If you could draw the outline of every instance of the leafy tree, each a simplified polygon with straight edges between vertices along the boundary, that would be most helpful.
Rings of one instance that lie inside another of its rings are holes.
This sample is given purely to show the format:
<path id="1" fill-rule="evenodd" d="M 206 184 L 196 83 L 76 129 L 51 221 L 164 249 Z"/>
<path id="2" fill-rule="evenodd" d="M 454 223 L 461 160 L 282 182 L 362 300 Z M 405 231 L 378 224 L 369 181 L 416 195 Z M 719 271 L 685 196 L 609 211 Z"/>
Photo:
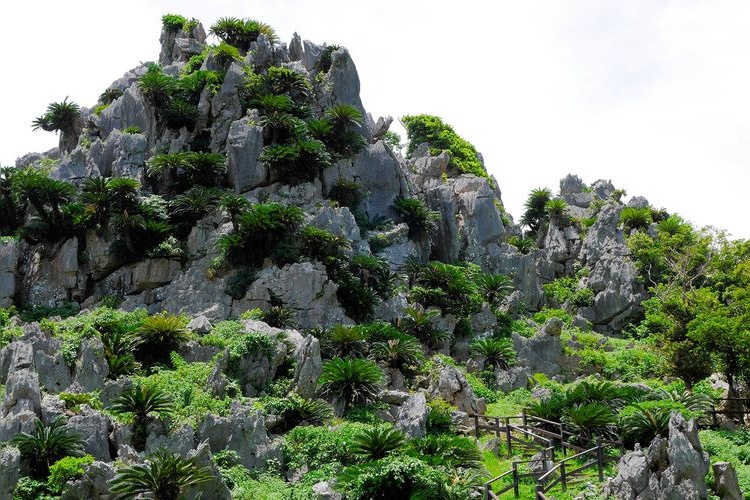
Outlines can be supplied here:
<path id="1" fill-rule="evenodd" d="M 36 478 L 43 478 L 47 476 L 51 465 L 58 460 L 68 455 L 79 456 L 83 454 L 82 437 L 70 428 L 65 426 L 65 417 L 59 417 L 46 427 L 37 417 L 34 421 L 34 430 L 31 434 L 24 432 L 19 433 L 11 439 L 11 443 L 17 447 L 24 459 L 28 460 L 32 476 Z"/>
<path id="2" fill-rule="evenodd" d="M 177 500 L 186 488 L 210 481 L 213 477 L 210 467 L 206 465 L 199 465 L 196 457 L 185 459 L 166 449 L 159 449 L 148 457 L 147 463 L 119 469 L 111 484 L 110 492 L 118 494 L 118 498 L 124 499 L 137 497 L 143 494 L 149 494 L 156 500 Z"/>
<path id="3" fill-rule="evenodd" d="M 154 414 L 165 414 L 171 412 L 174 404 L 166 393 L 154 387 L 142 385 L 136 385 L 114 399 L 112 404 L 108 409 L 114 413 L 121 414 L 131 414 L 133 419 L 133 435 L 132 442 L 137 451 L 141 451 L 145 448 L 147 433 L 147 426 L 151 421 Z"/>
<path id="4" fill-rule="evenodd" d="M 425 143 L 429 146 L 431 154 L 435 155 L 440 154 L 443 150 L 447 151 L 450 157 L 449 166 L 463 173 L 469 173 L 481 177 L 489 177 L 479 158 L 477 151 L 473 145 L 458 135 L 451 126 L 443 122 L 439 117 L 428 115 L 413 115 L 411 116 L 404 116 L 401 120 L 406 130 L 409 141 L 407 149 L 407 156 L 411 156 L 420 144 Z"/>
<path id="5" fill-rule="evenodd" d="M 353 403 L 366 403 L 374 400 L 384 381 L 384 376 L 380 368 L 372 361 L 357 358 L 349 359 L 335 358 L 324 363 L 319 383 L 321 395 L 332 397 L 342 402 L 345 411 Z"/>

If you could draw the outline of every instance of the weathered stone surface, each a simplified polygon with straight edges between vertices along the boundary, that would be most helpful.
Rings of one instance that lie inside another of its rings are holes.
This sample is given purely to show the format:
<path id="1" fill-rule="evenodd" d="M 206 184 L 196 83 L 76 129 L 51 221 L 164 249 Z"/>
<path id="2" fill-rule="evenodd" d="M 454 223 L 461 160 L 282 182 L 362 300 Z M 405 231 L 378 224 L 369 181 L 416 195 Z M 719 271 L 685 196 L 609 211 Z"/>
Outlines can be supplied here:
<path id="1" fill-rule="evenodd" d="M 288 265 L 281 269 L 274 267 L 267 268 L 258 274 L 258 278 L 247 291 L 245 298 L 234 311 L 238 315 L 247 310 L 255 308 L 266 309 L 270 304 L 270 292 L 280 299 L 285 306 L 296 311 L 296 324 L 302 329 L 344 322 L 345 315 L 336 298 L 337 285 L 328 278 L 325 268 L 321 263 L 303 262 Z"/>
<path id="2" fill-rule="evenodd" d="M 232 123 L 239 119 L 242 115 L 242 108 L 239 97 L 238 90 L 243 84 L 245 80 L 245 75 L 240 63 L 233 62 L 227 72 L 219 92 L 213 97 L 211 105 L 211 110 L 213 118 L 213 123 L 211 129 L 211 150 L 215 152 L 223 152 L 226 147 L 227 137 Z"/>
<path id="3" fill-rule="evenodd" d="M 190 459 L 194 458 L 197 466 L 207 466 L 211 471 L 212 479 L 198 485 L 188 488 L 185 494 L 185 498 L 189 500 L 211 499 L 220 500 L 229 500 L 232 498 L 231 493 L 227 486 L 222 479 L 221 473 L 216 465 L 212 460 L 212 456 L 208 442 L 204 441 L 198 445 L 196 449 L 192 450 L 187 453 L 187 458 Z"/>
<path id="4" fill-rule="evenodd" d="M 369 252 L 369 247 L 362 240 L 359 227 L 349 208 L 345 207 L 332 207 L 326 203 L 313 211 L 309 224 L 328 231 L 339 237 L 345 238 L 351 242 L 352 249 L 356 252 Z"/>
<path id="5" fill-rule="evenodd" d="M 293 382 L 293 386 L 298 394 L 304 398 L 311 398 L 315 396 L 317 386 L 317 382 L 322 372 L 322 361 L 320 351 L 320 343 L 318 339 L 311 335 L 304 338 L 304 343 L 295 349 L 294 356 L 296 360 L 296 365 Z"/>
<path id="6" fill-rule="evenodd" d="M 95 336 L 84 340 L 81 345 L 78 358 L 76 362 L 74 381 L 81 387 L 84 392 L 92 392 L 103 388 L 105 379 L 109 376 L 109 366 L 106 360 L 104 352 L 104 346 L 101 340 Z"/>
<path id="7" fill-rule="evenodd" d="M 161 432 L 162 429 L 154 429 L 157 431 L 149 433 L 146 443 L 146 453 L 152 453 L 160 448 L 164 448 L 174 452 L 182 457 L 186 456 L 195 445 L 195 433 L 190 425 L 185 425 L 173 431 Z"/>
<path id="8" fill-rule="evenodd" d="M 41 419 L 44 424 L 48 425 L 59 417 L 64 415 L 66 411 L 65 404 L 58 396 L 49 394 L 43 394 L 41 402 Z"/>
<path id="9" fill-rule="evenodd" d="M 552 318 L 532 337 L 527 339 L 515 333 L 512 334 L 513 347 L 517 354 L 517 365 L 524 368 L 529 375 L 535 373 L 544 373 L 550 376 L 561 374 L 562 367 L 567 366 L 568 361 L 562 350 L 562 344 L 559 336 L 562 328 L 562 321 L 557 318 Z M 520 382 L 521 373 L 517 373 L 513 375 Z"/>
<path id="10" fill-rule="evenodd" d="M 210 332 L 213 328 L 213 326 L 208 318 L 202 315 L 198 315 L 190 321 L 186 327 L 186 329 L 195 333 L 202 334 L 206 334 Z"/>
<path id="11" fill-rule="evenodd" d="M 5 416 L 25 412 L 30 412 L 36 415 L 40 415 L 41 405 L 41 396 L 39 380 L 37 373 L 28 369 L 23 369 L 9 373 L 7 379 L 4 398 L 1 415 Z"/>
<path id="12" fill-rule="evenodd" d="M 112 497 L 109 493 L 109 484 L 115 475 L 115 468 L 110 464 L 103 461 L 96 461 L 91 464 L 84 467 L 84 476 L 80 479 L 68 483 L 68 485 L 62 495 L 61 500 L 78 500 L 82 499 L 103 500 L 108 500 Z"/>
<path id="13" fill-rule="evenodd" d="M 26 303 L 35 305 L 54 306 L 78 296 L 82 293 L 79 288 L 78 243 L 78 238 L 70 238 L 61 244 L 48 248 L 44 245 L 38 245 L 32 249 L 23 269 L 24 278 L 22 288 L 22 300 Z"/>
<path id="14" fill-rule="evenodd" d="M 426 432 L 426 424 L 428 409 L 424 392 L 418 391 L 409 396 L 407 400 L 403 402 L 397 414 L 395 428 L 402 431 L 411 438 L 421 438 L 425 436 Z"/>
<path id="15" fill-rule="evenodd" d="M 109 419 L 100 413 L 85 406 L 82 409 L 81 414 L 70 417 L 66 425 L 81 435 L 83 442 L 84 451 L 98 460 L 108 461 L 112 459 L 109 446 L 109 435 L 112 429 Z"/>
<path id="16" fill-rule="evenodd" d="M 487 248 L 487 254 L 482 263 L 484 268 L 493 273 L 506 275 L 510 277 L 519 293 L 517 305 L 523 304 L 527 311 L 535 311 L 541 308 L 543 301 L 543 293 L 534 256 L 534 251 L 526 255 L 522 254 L 513 246 L 504 244 L 496 245 L 491 243 Z"/>
<path id="17" fill-rule="evenodd" d="M 326 481 L 320 482 L 313 485 L 313 500 L 343 500 L 343 495 L 335 491 L 335 479 Z"/>
<path id="18" fill-rule="evenodd" d="M 483 414 L 487 408 L 483 398 L 477 398 L 465 377 L 457 368 L 446 364 L 439 364 L 437 372 L 431 376 L 428 392 L 430 395 L 442 397 L 446 401 L 456 406 L 461 411 L 468 413 L 476 413 Z"/>
<path id="19" fill-rule="evenodd" d="M 13 493 L 20 477 L 20 453 L 18 449 L 14 447 L 4 447 L 0 449 L 0 500 L 11 500 L 13 497 Z"/>
<path id="20" fill-rule="evenodd" d="M 705 476 L 708 471 L 708 454 L 704 452 L 698 438 L 697 426 L 694 420 L 686 421 L 678 412 L 673 412 L 669 424 L 669 438 L 665 439 L 657 436 L 646 450 L 642 450 L 637 445 L 636 450 L 623 456 L 618 464 L 618 475 L 606 484 L 603 493 L 617 499 L 634 500 L 638 499 L 651 500 L 701 500 L 709 498 L 705 482 Z"/>
<path id="21" fill-rule="evenodd" d="M 98 115 L 97 125 L 102 138 L 108 138 L 114 130 L 123 130 L 130 126 L 138 126 L 151 144 L 156 136 L 156 129 L 157 121 L 154 108 L 150 106 L 145 98 L 138 89 L 136 85 L 132 85 L 127 88 L 122 96 L 114 101 Z M 145 73 L 146 69 L 144 65 L 133 71 L 137 77 Z M 104 176 L 107 171 L 99 169 Z"/>
<path id="22" fill-rule="evenodd" d="M 243 118 L 232 122 L 229 130 L 226 144 L 228 165 L 228 174 L 232 186 L 237 193 L 245 192 L 268 182 L 268 168 L 258 160 L 263 148 L 263 129 L 257 123 L 258 118 L 255 114 L 255 119 Z"/>
<path id="23" fill-rule="evenodd" d="M 0 307 L 5 308 L 9 307 L 13 305 L 16 288 L 16 279 L 15 275 L 18 258 L 18 250 L 20 243 L 14 240 L 8 241 L 0 241 Z"/>
<path id="24" fill-rule="evenodd" d="M 262 413 L 249 407 L 234 403 L 230 411 L 230 417 L 219 417 L 209 414 L 198 427 L 197 432 L 200 441 L 208 439 L 211 451 L 216 452 L 227 449 L 236 451 L 241 458 L 241 464 L 251 470 L 260 467 L 264 467 L 267 460 L 281 458 L 280 447 L 270 439 L 266 431 L 265 419 Z"/>
<path id="25" fill-rule="evenodd" d="M 715 482 L 714 487 L 715 494 L 723 500 L 744 500 L 744 495 L 739 486 L 736 472 L 732 464 L 728 462 L 715 462 L 712 467 Z"/>

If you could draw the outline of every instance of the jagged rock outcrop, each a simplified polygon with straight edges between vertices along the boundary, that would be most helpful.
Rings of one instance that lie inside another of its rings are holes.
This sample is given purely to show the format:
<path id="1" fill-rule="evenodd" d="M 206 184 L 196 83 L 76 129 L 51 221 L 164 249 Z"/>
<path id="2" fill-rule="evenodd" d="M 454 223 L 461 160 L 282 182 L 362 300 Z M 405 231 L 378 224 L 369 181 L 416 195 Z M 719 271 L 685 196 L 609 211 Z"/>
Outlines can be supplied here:
<path id="1" fill-rule="evenodd" d="M 728 462 L 716 462 L 712 464 L 712 469 L 714 477 L 714 491 L 721 500 L 744 500 L 745 497 L 740 488 L 736 471 L 733 465 Z"/>
<path id="2" fill-rule="evenodd" d="M 84 475 L 82 478 L 69 482 L 61 498 L 65 500 L 76 500 L 85 498 L 95 500 L 103 500 L 111 498 L 109 491 L 109 483 L 115 476 L 115 469 L 111 464 L 104 461 L 95 461 L 91 464 L 84 467 Z"/>
<path id="3" fill-rule="evenodd" d="M 13 240 L 8 241 L 0 241 L 0 307 L 7 308 L 13 304 L 16 291 L 16 272 L 18 257 L 18 243 Z"/>
<path id="4" fill-rule="evenodd" d="M 462 372 L 455 367 L 448 364 L 439 363 L 436 372 L 432 374 L 427 392 L 433 396 L 438 396 L 457 407 L 459 411 L 469 414 L 483 414 L 486 409 L 486 403 L 483 398 L 477 398 L 474 392 Z"/>
<path id="5" fill-rule="evenodd" d="M 11 500 L 13 497 L 13 493 L 20 477 L 20 460 L 21 456 L 19 450 L 14 447 L 7 446 L 0 449 L 0 500 Z"/>
<path id="6" fill-rule="evenodd" d="M 401 430 L 408 436 L 412 438 L 421 438 L 425 436 L 426 432 L 426 425 L 428 409 L 424 392 L 418 391 L 409 396 L 401 405 L 396 416 L 395 428 Z"/>
<path id="7" fill-rule="evenodd" d="M 610 495 L 619 500 L 651 499 L 678 500 L 693 500 L 707 499 L 708 495 L 705 480 L 709 465 L 708 454 L 704 452 L 698 436 L 697 426 L 694 419 L 687 421 L 675 411 L 670 418 L 668 438 L 656 437 L 645 450 L 638 448 L 619 459 L 617 476 L 604 487 L 604 495 Z"/>
<path id="8" fill-rule="evenodd" d="M 281 460 L 281 453 L 280 446 L 269 438 L 266 429 L 265 419 L 262 413 L 249 407 L 234 403 L 231 409 L 229 417 L 219 417 L 209 414 L 198 427 L 197 432 L 199 441 L 208 440 L 212 453 L 227 449 L 235 451 L 240 455 L 241 464 L 251 470 L 255 468 L 264 466 L 267 460 L 274 459 Z"/>
<path id="9" fill-rule="evenodd" d="M 84 406 L 80 414 L 73 416 L 69 418 L 66 425 L 78 433 L 81 437 L 83 441 L 83 448 L 86 453 L 91 455 L 97 460 L 109 461 L 113 458 L 110 453 L 109 440 L 109 435 L 112 430 L 112 425 L 108 418 L 96 411 Z"/>

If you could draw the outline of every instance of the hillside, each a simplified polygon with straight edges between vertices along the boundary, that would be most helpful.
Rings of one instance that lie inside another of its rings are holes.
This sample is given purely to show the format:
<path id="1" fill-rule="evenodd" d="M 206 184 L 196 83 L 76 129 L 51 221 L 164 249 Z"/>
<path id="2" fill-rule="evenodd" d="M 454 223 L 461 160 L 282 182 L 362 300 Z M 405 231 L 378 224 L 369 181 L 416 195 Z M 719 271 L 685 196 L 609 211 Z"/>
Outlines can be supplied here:
<path id="1" fill-rule="evenodd" d="M 0 177 L 0 375 L 0 444 L 0 498 L 103 498 L 151 491 L 158 498 L 342 498 L 472 498 L 488 479 L 512 467 L 499 457 L 512 451 L 488 435 L 475 437 L 476 415 L 528 415 L 567 429 L 571 445 L 584 449 L 605 439 L 620 443 L 605 450 L 616 461 L 617 447 L 635 450 L 605 472 L 616 477 L 605 486 L 577 484 L 559 498 L 610 493 L 619 499 L 648 490 L 654 498 L 708 498 L 707 483 L 728 499 L 734 471 L 709 472 L 709 461 L 732 459 L 742 489 L 750 488 L 750 454 L 729 454 L 723 442 L 743 443 L 743 407 L 734 414 L 710 413 L 743 402 L 717 399 L 745 396 L 750 346 L 750 242 L 729 240 L 715 230 L 698 228 L 636 196 L 623 204 L 624 191 L 602 179 L 589 184 L 572 174 L 562 178 L 557 194 L 546 188 L 533 189 L 517 224 L 503 206 L 499 180 L 489 176 L 479 151 L 436 116 L 402 116 L 407 141 L 388 130 L 393 118 L 369 116 L 360 99 L 357 69 L 346 47 L 319 45 L 295 36 L 287 46 L 261 21 L 224 18 L 211 27 L 212 45 L 199 21 L 165 14 L 158 60 L 132 69 L 110 85 L 91 109 L 66 100 L 52 104 L 31 126 L 60 134 L 59 148 L 22 157 Z M 659 459 L 626 476 L 641 447 L 649 446 Z M 157 492 L 144 478 L 171 470 Z M 537 476 L 523 483 L 530 496 Z"/>

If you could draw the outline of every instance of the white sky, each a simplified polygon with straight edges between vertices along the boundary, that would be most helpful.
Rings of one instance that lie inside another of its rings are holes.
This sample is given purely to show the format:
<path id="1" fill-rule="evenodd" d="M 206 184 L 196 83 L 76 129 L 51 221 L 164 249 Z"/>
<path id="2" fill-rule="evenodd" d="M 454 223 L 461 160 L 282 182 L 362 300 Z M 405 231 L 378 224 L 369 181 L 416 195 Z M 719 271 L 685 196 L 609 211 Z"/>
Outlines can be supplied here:
<path id="1" fill-rule="evenodd" d="M 747 193 L 750 186 L 750 2 L 743 0 L 600 0 L 498 1 L 382 0 L 371 2 L 351 0 L 281 1 L 178 0 L 107 2 L 89 0 L 0 2 L 0 44 L 3 48 L 0 102 L 0 164 L 9 165 L 27 151 L 43 151 L 57 145 L 55 134 L 31 130 L 30 123 L 51 102 L 65 97 L 90 108 L 110 83 L 139 62 L 158 59 L 160 16 L 168 12 L 199 18 L 207 29 L 220 16 L 250 17 L 270 23 L 287 44 L 294 31 L 317 43 L 336 43 L 348 47 L 359 70 L 363 104 L 375 116 L 427 113 L 440 116 L 482 152 L 490 172 L 498 178 L 506 206 L 517 219 L 530 189 L 545 186 L 557 191 L 559 179 L 573 172 L 589 183 L 604 177 L 632 195 L 646 196 L 652 204 L 679 213 L 699 226 L 710 224 L 728 230 L 737 238 L 750 238 L 750 224 L 747 217 Z"/>

